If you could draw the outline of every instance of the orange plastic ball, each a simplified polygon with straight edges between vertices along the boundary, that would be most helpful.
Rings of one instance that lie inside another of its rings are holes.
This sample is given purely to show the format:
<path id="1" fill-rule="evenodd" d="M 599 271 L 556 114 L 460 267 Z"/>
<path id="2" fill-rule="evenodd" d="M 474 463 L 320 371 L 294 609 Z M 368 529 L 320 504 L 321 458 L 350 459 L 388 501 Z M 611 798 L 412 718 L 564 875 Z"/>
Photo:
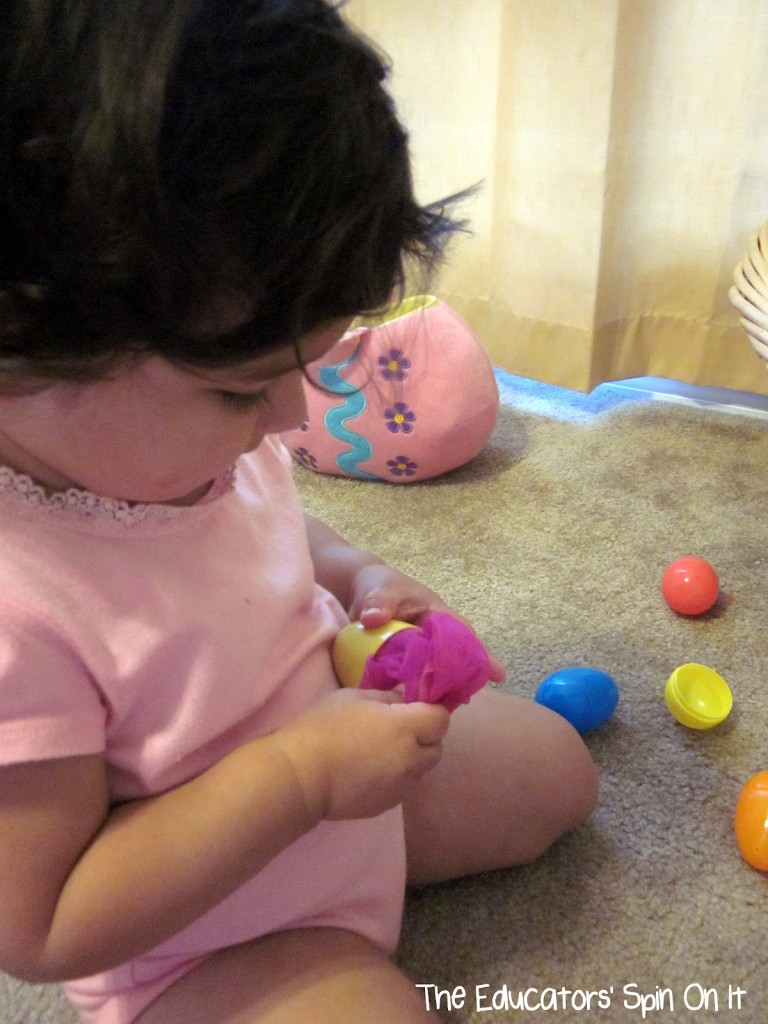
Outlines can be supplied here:
<path id="1" fill-rule="evenodd" d="M 704 559 L 696 556 L 686 556 L 673 561 L 667 568 L 663 576 L 661 586 L 663 595 L 670 608 L 679 614 L 691 616 L 700 615 L 712 608 L 719 596 L 719 582 L 717 574 L 711 564 Z"/>
<path id="2" fill-rule="evenodd" d="M 737 843 L 744 860 L 755 869 L 768 872 L 768 771 L 764 771 L 752 777 L 743 787 L 736 803 L 734 824 Z"/>

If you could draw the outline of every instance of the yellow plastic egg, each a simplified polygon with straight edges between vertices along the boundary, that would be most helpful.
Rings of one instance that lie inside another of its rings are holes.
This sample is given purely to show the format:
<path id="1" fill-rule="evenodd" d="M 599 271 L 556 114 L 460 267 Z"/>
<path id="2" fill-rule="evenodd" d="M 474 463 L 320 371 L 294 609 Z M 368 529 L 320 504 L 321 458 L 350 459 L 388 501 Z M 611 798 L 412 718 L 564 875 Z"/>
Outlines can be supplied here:
<path id="1" fill-rule="evenodd" d="M 733 703 L 732 693 L 725 680 L 711 668 L 697 663 L 688 663 L 677 668 L 668 679 L 665 690 L 665 700 L 669 711 L 678 722 L 692 729 L 703 730 L 709 729 L 725 721 L 732 709 Z"/>
<path id="2" fill-rule="evenodd" d="M 391 620 L 382 626 L 372 629 L 367 629 L 359 622 L 350 623 L 338 633 L 331 650 L 332 661 L 337 677 L 342 685 L 348 687 L 358 687 L 362 678 L 366 659 L 372 655 L 391 637 L 404 629 L 415 628 L 413 624 L 395 620 Z"/>
<path id="3" fill-rule="evenodd" d="M 737 842 L 744 860 L 754 868 L 761 871 L 768 871 L 768 771 L 764 771 L 752 777 L 743 787 L 738 798 L 735 811 L 735 830 Z"/>

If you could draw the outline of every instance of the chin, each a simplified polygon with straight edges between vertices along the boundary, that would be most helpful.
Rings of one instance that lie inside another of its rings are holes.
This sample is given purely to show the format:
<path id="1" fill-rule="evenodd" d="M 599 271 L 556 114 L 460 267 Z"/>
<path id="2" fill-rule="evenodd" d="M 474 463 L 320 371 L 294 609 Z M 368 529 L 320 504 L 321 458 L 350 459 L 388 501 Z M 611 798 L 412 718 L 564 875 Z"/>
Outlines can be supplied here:
<path id="1" fill-rule="evenodd" d="M 95 489 L 86 485 L 86 490 L 95 490 L 95 493 L 106 495 L 131 504 L 161 504 L 190 505 L 200 499 L 210 488 L 214 478 L 209 476 L 203 483 L 187 480 L 180 481 L 144 483 L 126 487 L 125 481 L 108 483 L 105 480 L 100 488 Z"/>
<path id="2" fill-rule="evenodd" d="M 125 499 L 134 502 L 144 504 L 166 504 L 184 506 L 194 504 L 206 494 L 212 485 L 213 479 L 196 486 L 171 489 L 162 489 L 150 491 L 148 496 Z"/>

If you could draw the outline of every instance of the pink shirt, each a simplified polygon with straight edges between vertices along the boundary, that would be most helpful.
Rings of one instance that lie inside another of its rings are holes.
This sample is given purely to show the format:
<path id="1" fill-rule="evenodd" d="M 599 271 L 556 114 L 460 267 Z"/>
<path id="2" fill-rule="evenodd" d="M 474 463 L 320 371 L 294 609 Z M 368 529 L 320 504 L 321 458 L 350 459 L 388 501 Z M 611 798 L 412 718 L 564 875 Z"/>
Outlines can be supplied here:
<path id="1" fill-rule="evenodd" d="M 329 658 L 329 642 L 347 618 L 335 599 L 316 584 L 288 456 L 276 440 L 266 439 L 256 452 L 239 460 L 235 472 L 223 475 L 195 507 L 130 506 L 75 490 L 49 498 L 27 478 L 0 468 L 0 764 L 102 752 L 106 761 L 113 802 L 160 793 L 196 775 L 247 739 L 270 731 L 337 684 Z M 362 917 L 371 916 L 385 875 L 391 892 L 399 893 L 403 881 L 402 832 L 397 811 L 374 821 L 324 823 L 276 859 L 249 884 L 142 963 L 168 955 L 197 956 L 215 948 L 304 921 L 344 925 L 337 908 L 356 903 Z M 400 896 L 395 897 L 389 921 L 352 925 L 389 948 L 396 942 Z M 138 963 L 101 977 L 97 987 L 119 989 L 157 971 Z"/>
<path id="2" fill-rule="evenodd" d="M 47 500 L 40 489 L 7 470 L 0 470 L 0 738 L 0 763 L 104 751 L 115 801 L 159 793 L 198 773 L 247 737 L 270 731 L 314 698 L 336 686 L 327 652 L 329 640 L 346 620 L 335 599 L 315 585 L 302 517 L 285 457 L 275 442 L 265 441 L 256 453 L 241 459 L 235 474 L 218 479 L 204 501 L 194 507 L 130 506 L 74 491 Z"/>

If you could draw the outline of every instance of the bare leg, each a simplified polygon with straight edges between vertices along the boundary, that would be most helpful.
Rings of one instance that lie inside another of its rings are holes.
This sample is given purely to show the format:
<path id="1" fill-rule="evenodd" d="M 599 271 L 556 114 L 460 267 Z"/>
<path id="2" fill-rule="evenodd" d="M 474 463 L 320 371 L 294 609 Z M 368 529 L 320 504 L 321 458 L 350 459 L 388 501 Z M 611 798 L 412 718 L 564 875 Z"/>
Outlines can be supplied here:
<path id="1" fill-rule="evenodd" d="M 424 998 L 411 981 L 394 966 L 382 951 L 356 934 L 329 928 L 317 928 L 282 932 L 214 954 L 169 989 L 142 1014 L 135 1024 L 293 1024 L 312 1021 L 346 1024 L 437 1024 L 439 1018 L 426 1011 Z"/>
<path id="2" fill-rule="evenodd" d="M 404 805 L 410 882 L 422 884 L 528 862 L 539 856 L 563 833 L 584 821 L 594 808 L 597 791 L 596 772 L 590 756 L 579 735 L 563 718 L 531 701 L 486 688 L 454 713 L 439 765 L 425 776 Z"/>

